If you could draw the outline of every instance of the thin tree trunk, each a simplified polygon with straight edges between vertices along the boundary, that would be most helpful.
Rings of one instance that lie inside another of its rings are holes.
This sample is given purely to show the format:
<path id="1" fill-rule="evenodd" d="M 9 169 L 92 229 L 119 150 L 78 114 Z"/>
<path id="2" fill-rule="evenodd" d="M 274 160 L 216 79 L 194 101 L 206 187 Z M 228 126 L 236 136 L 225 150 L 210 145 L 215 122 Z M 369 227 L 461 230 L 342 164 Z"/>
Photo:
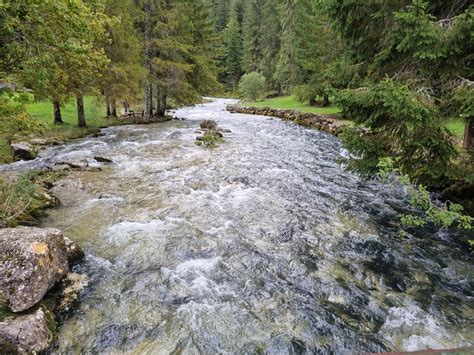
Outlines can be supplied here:
<path id="1" fill-rule="evenodd" d="M 111 101 L 111 114 L 113 117 L 117 117 L 117 113 L 116 100 L 114 97 Z"/>
<path id="2" fill-rule="evenodd" d="M 58 99 L 54 99 L 53 101 L 54 113 L 54 124 L 62 124 L 64 123 L 62 119 L 61 111 L 61 107 L 60 103 Z"/>
<path id="3" fill-rule="evenodd" d="M 84 107 L 83 97 L 82 94 L 77 94 L 79 95 L 76 95 L 77 108 L 78 126 L 79 127 L 87 127 L 85 114 Z"/>
<path id="4" fill-rule="evenodd" d="M 106 90 L 104 89 L 105 96 L 106 110 L 107 117 L 110 117 L 111 113 L 110 102 L 110 100 Z"/>
<path id="5" fill-rule="evenodd" d="M 123 100 L 122 103 L 124 110 L 125 114 L 128 114 L 129 110 L 128 108 L 128 104 L 127 100 Z"/>
<path id="6" fill-rule="evenodd" d="M 472 116 L 466 118 L 465 128 L 463 144 L 464 149 L 468 150 L 472 150 L 474 146 L 474 117 Z"/>
<path id="7" fill-rule="evenodd" d="M 151 30 L 150 17 L 149 19 L 151 9 L 150 6 L 150 0 L 146 0 L 144 8 L 145 19 L 144 38 L 145 49 L 144 53 L 145 57 L 145 67 L 147 71 L 147 77 L 145 82 L 144 95 L 143 120 L 148 122 L 151 118 L 152 114 L 152 89 L 151 87 L 152 65 L 151 36 Z"/>
<path id="8" fill-rule="evenodd" d="M 329 96 L 328 95 L 324 95 L 323 98 L 322 106 L 324 107 L 328 107 L 330 104 Z"/>

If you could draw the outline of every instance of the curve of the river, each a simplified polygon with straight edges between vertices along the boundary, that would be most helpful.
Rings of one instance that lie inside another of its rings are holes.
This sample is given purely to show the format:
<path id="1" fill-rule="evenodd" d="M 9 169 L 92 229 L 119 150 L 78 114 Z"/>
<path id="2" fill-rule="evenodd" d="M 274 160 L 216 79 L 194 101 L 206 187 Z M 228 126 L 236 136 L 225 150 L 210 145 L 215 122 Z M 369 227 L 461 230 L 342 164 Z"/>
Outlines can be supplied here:
<path id="1" fill-rule="evenodd" d="M 83 247 L 87 254 L 86 261 L 75 270 L 91 276 L 91 285 L 83 296 L 78 310 L 60 327 L 58 353 L 105 352 L 212 354 L 219 353 L 269 353 L 274 354 L 401 350 L 468 347 L 474 345 L 473 256 L 456 240 L 458 232 L 429 229 L 401 238 L 396 216 L 407 204 L 403 189 L 364 180 L 344 170 L 338 160 L 346 154 L 336 137 L 268 117 L 229 114 L 223 108 L 233 100 L 219 99 L 211 103 L 178 110 L 175 115 L 185 120 L 145 126 L 124 126 L 105 129 L 103 137 L 83 139 L 60 147 L 47 148 L 39 160 L 44 163 L 78 157 L 106 156 L 114 160 L 99 172 L 75 172 L 56 187 L 54 191 L 64 205 L 49 212 L 42 225 L 57 227 Z M 217 149 L 205 149 L 195 144 L 196 131 L 202 119 L 215 119 L 220 127 L 232 130 Z"/>

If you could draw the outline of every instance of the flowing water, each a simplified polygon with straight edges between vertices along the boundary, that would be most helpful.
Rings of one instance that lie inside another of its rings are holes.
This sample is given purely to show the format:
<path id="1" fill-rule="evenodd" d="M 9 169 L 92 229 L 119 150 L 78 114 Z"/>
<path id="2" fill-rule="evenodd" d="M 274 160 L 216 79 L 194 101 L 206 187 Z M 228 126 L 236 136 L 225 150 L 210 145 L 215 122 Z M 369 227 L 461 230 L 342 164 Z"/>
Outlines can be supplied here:
<path id="1" fill-rule="evenodd" d="M 345 153 L 336 137 L 290 123 L 259 116 L 229 114 L 223 109 L 231 100 L 218 100 L 212 103 L 178 110 L 174 115 L 186 119 L 145 126 L 124 126 L 105 129 L 103 137 L 85 139 L 45 150 L 38 161 L 43 163 L 77 157 L 107 156 L 114 160 L 99 172 L 75 172 L 54 189 L 64 205 L 49 212 L 42 225 L 62 229 L 65 235 L 78 242 L 87 253 L 86 261 L 75 269 L 90 276 L 92 284 L 83 295 L 79 308 L 60 328 L 57 353 L 77 353 L 90 352 L 167 354 L 264 353 L 279 354 L 401 350 L 466 347 L 474 346 L 473 257 L 457 239 L 457 231 L 419 230 L 413 235 L 401 238 L 396 216 L 407 204 L 403 189 L 365 181 L 342 168 L 338 161 Z M 225 134 L 225 142 L 215 149 L 205 149 L 195 144 L 196 131 L 202 119 L 212 119 L 233 132 Z"/>

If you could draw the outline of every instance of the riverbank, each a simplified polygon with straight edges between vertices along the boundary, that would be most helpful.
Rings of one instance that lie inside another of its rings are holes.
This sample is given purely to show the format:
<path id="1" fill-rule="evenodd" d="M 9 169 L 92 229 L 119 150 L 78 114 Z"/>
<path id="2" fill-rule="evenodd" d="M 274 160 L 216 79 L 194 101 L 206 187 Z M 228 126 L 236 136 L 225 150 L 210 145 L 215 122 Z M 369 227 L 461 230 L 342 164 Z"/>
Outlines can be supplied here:
<path id="1" fill-rule="evenodd" d="M 320 130 L 337 136 L 343 132 L 344 126 L 341 122 L 331 117 L 310 113 L 305 113 L 293 110 L 287 110 L 275 109 L 267 107 L 260 108 L 258 107 L 250 107 L 238 105 L 227 105 L 226 110 L 231 113 L 258 115 L 273 117 L 291 121 L 299 125 Z"/>

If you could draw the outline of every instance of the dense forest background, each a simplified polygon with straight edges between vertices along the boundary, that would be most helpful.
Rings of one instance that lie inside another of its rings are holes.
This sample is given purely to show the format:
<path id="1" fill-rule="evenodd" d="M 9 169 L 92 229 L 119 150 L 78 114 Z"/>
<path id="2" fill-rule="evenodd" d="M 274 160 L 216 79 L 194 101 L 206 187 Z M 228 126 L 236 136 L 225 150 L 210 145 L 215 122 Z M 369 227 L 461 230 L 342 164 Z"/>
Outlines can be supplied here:
<path id="1" fill-rule="evenodd" d="M 54 123 L 62 123 L 61 108 L 73 97 L 77 103 L 78 126 L 86 126 L 84 95 L 102 96 L 109 116 L 138 104 L 146 121 L 165 114 L 166 107 L 199 101 L 202 95 L 236 95 L 243 74 L 258 73 L 264 80 L 266 98 L 291 93 L 300 101 L 323 106 L 333 103 L 342 110 L 341 116 L 353 123 L 342 136 L 343 143 L 352 154 L 346 166 L 365 175 L 373 175 L 379 171 L 381 158 L 391 158 L 396 169 L 419 183 L 441 190 L 457 185 L 471 186 L 474 180 L 472 151 L 474 136 L 473 104 L 474 8 L 469 0 L 395 0 L 391 1 L 289 0 L 84 0 L 20 1 L 3 3 L 0 8 L 0 70 L 3 86 L 25 87 L 39 100 L 48 99 L 54 104 Z M 15 132 L 39 128 L 28 115 L 18 94 L 1 96 L 3 131 Z M 465 131 L 462 148 L 446 128 L 446 122 L 459 117 L 465 120 Z"/>

